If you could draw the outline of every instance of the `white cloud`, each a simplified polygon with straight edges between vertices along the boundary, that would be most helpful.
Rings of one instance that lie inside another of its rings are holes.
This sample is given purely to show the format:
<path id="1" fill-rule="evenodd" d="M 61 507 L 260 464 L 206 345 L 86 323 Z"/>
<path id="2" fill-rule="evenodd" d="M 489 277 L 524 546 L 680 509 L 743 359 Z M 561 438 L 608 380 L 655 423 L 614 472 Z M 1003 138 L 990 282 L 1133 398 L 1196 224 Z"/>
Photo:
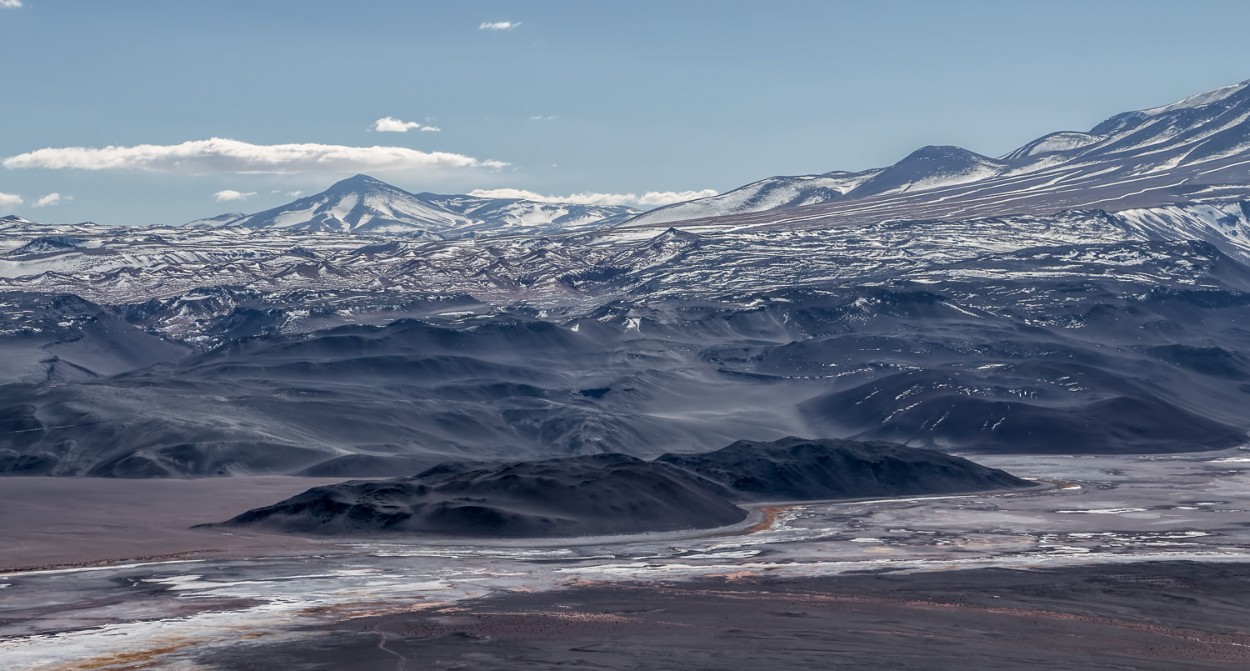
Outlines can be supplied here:
<path id="1" fill-rule="evenodd" d="M 357 147 L 306 143 L 298 144 L 258 145 L 230 139 L 213 138 L 172 145 L 109 146 L 101 148 L 79 147 L 45 148 L 3 159 L 3 166 L 10 169 L 24 168 L 98 170 L 131 170 L 183 174 L 237 173 L 243 174 L 266 173 L 322 173 L 339 174 L 353 172 L 394 171 L 431 176 L 441 171 L 469 169 L 503 169 L 507 163 L 445 152 L 424 152 L 407 148 L 388 146 Z"/>
<path id="2" fill-rule="evenodd" d="M 530 121 L 554 121 L 560 118 L 556 115 L 535 115 L 528 117 Z"/>
<path id="3" fill-rule="evenodd" d="M 38 208 L 53 206 L 57 205 L 63 202 L 72 201 L 74 197 L 68 195 L 64 196 L 56 192 L 52 192 L 38 199 L 32 206 Z"/>
<path id="4" fill-rule="evenodd" d="M 611 205 L 636 206 L 647 206 L 652 207 L 717 195 L 717 191 L 711 189 L 677 192 L 647 192 L 640 196 L 633 193 L 618 194 L 585 192 L 561 196 L 544 195 L 531 191 L 519 189 L 503 188 L 499 189 L 479 189 L 469 192 L 471 196 L 486 198 L 515 198 L 541 202 L 571 203 L 606 206 Z"/>
<path id="5" fill-rule="evenodd" d="M 502 31 L 515 29 L 521 25 L 521 22 L 505 21 L 499 21 L 495 22 L 484 22 L 479 25 L 479 30 L 483 30 Z"/>
<path id="6" fill-rule="evenodd" d="M 217 202 L 240 201 L 256 196 L 257 192 L 243 192 L 227 189 L 215 193 L 214 196 Z"/>
<path id="7" fill-rule="evenodd" d="M 303 195 L 304 192 L 300 190 L 295 190 L 286 193 L 287 197 L 297 198 Z"/>
<path id="8" fill-rule="evenodd" d="M 703 189 L 677 192 L 647 192 L 638 199 L 639 205 L 656 207 L 681 202 L 714 196 L 719 192 L 713 189 Z"/>
<path id="9" fill-rule="evenodd" d="M 0 206 L 21 205 L 24 201 L 20 195 L 0 192 Z"/>
<path id="10" fill-rule="evenodd" d="M 0 0 L 0 8 L 22 8 L 22 0 Z"/>
<path id="11" fill-rule="evenodd" d="M 404 133 L 410 130 L 418 130 L 422 132 L 441 132 L 440 128 L 433 126 L 429 126 L 413 121 L 404 121 L 397 118 L 387 116 L 374 121 L 373 130 L 377 132 L 393 132 Z"/>

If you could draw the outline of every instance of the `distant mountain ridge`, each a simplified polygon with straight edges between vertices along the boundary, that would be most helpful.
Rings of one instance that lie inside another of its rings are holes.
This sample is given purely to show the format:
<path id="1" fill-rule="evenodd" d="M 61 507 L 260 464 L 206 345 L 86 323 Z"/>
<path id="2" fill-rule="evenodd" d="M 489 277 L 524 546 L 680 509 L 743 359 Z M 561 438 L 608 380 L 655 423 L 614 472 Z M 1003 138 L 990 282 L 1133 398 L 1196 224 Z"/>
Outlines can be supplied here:
<path id="1" fill-rule="evenodd" d="M 1087 132 L 1061 131 L 1043 136 L 995 159 L 959 147 L 930 146 L 919 149 L 890 167 L 870 170 L 767 178 L 716 196 L 658 208 L 630 219 L 625 226 L 660 226 L 679 221 L 748 214 L 802 206 L 840 204 L 844 208 L 830 211 L 854 213 L 857 203 L 870 203 L 876 221 L 894 217 L 953 216 L 994 216 L 1010 213 L 1039 213 L 1097 206 L 1148 207 L 1231 195 L 1225 185 L 1234 184 L 1241 195 L 1250 174 L 1244 162 L 1250 159 L 1250 81 L 1189 97 L 1172 104 L 1113 116 Z M 915 194 L 931 194 L 953 207 L 918 210 Z M 999 200 L 997 210 L 979 201 L 965 202 L 965 197 Z M 1015 202 L 1038 208 L 1005 209 Z"/>
<path id="2" fill-rule="evenodd" d="M 229 227 L 306 232 L 369 234 L 387 234 L 430 239 L 454 238 L 494 233 L 552 234 L 572 232 L 611 225 L 639 212 L 629 207 L 542 202 L 509 198 L 484 198 L 465 195 L 446 195 L 409 192 L 367 175 L 359 174 L 335 183 L 323 192 L 300 198 L 290 203 L 253 214 L 230 213 L 189 222 L 192 227 Z"/>

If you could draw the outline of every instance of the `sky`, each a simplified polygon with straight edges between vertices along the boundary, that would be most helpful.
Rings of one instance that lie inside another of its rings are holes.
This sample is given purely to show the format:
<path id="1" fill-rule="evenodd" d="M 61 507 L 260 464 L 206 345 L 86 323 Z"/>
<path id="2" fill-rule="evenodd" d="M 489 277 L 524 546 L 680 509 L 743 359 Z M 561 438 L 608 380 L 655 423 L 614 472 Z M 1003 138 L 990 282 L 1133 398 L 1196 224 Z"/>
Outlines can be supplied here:
<path id="1" fill-rule="evenodd" d="M 0 0 L 0 211 L 42 221 L 172 225 L 227 211 L 253 212 L 276 206 L 359 172 L 415 192 L 524 194 L 644 207 L 733 188 L 772 175 L 867 169 L 891 164 L 923 145 L 953 144 L 995 157 L 1051 131 L 1088 129 L 1113 114 L 1162 104 L 1250 78 L 1250 42 L 1237 37 L 1238 27 L 1250 25 L 1250 2 L 1231 0 L 968 1 L 964 0 L 595 1 L 245 0 Z"/>

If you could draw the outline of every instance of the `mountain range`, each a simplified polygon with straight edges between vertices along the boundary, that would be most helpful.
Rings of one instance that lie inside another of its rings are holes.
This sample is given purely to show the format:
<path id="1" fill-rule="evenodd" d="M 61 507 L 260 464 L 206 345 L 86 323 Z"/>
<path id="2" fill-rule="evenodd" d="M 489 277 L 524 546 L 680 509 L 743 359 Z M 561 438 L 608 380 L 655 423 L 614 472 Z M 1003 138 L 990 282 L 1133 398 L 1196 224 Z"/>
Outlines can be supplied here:
<path id="1" fill-rule="evenodd" d="M 397 235 L 434 239 L 489 235 L 551 235 L 589 231 L 613 226 L 647 228 L 713 218 L 719 226 L 784 224 L 791 217 L 823 217 L 846 223 L 865 223 L 898 218 L 980 217 L 1007 214 L 1043 214 L 1068 209 L 1094 208 L 1112 211 L 1183 202 L 1223 202 L 1246 195 L 1245 183 L 1250 176 L 1250 133 L 1245 122 L 1250 115 L 1250 82 L 1244 82 L 1159 107 L 1115 115 L 1086 132 L 1064 131 L 1049 133 L 995 159 L 953 145 L 921 147 L 891 166 L 856 172 L 836 171 L 813 175 L 769 177 L 719 195 L 660 207 L 643 213 L 628 207 L 409 192 L 362 174 L 341 181 L 322 192 L 255 214 L 229 213 L 190 222 L 193 227 L 238 227 L 294 231 Z M 759 215 L 729 220 L 733 215 Z"/>
<path id="2" fill-rule="evenodd" d="M 43 224 L 14 216 L 0 221 L 0 472 L 64 475 L 149 476 L 273 473 L 351 476 L 408 473 L 451 460 L 512 460 L 617 453 L 645 458 L 789 436 L 877 440 L 957 452 L 1154 453 L 1229 447 L 1247 442 L 1250 365 L 1250 122 L 1245 84 L 1162 107 L 1119 115 L 1085 133 L 1055 133 L 997 160 L 954 149 L 923 150 L 886 170 L 798 179 L 833 200 L 671 222 L 648 221 L 661 209 L 615 225 L 591 223 L 571 233 L 525 234 L 530 228 L 474 228 L 496 204 L 404 192 L 362 175 L 276 211 L 185 227 L 146 228 Z"/>

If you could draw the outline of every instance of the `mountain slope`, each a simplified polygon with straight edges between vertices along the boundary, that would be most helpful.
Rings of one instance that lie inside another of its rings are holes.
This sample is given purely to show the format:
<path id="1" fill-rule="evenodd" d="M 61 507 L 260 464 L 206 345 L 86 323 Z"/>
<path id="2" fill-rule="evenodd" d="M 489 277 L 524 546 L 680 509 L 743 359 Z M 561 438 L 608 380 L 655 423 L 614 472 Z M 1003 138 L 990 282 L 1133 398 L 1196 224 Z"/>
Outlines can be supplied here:
<path id="1" fill-rule="evenodd" d="M 766 178 L 720 195 L 659 207 L 628 220 L 631 224 L 655 223 L 712 217 L 816 204 L 839 199 L 881 171 L 870 171 L 861 173 L 833 172 L 820 175 L 784 176 Z"/>
<path id="2" fill-rule="evenodd" d="M 1086 132 L 1064 131 L 1045 135 L 995 160 L 957 147 L 925 147 L 887 168 L 856 173 L 835 173 L 840 183 L 828 191 L 807 190 L 800 199 L 743 198 L 773 185 L 817 184 L 823 175 L 771 178 L 713 197 L 658 209 L 632 218 L 623 227 L 656 227 L 715 216 L 742 215 L 719 223 L 726 226 L 748 226 L 792 216 L 823 216 L 849 225 L 898 218 L 936 218 L 1051 213 L 1066 209 L 1098 207 L 1109 210 L 1160 206 L 1182 202 L 1223 202 L 1250 194 L 1250 82 L 1244 82 L 1164 106 L 1116 115 Z M 771 213 L 777 209 L 813 206 L 799 212 Z"/>
<path id="3" fill-rule="evenodd" d="M 473 223 L 457 228 L 454 232 L 457 236 L 497 233 L 556 234 L 610 226 L 639 214 L 638 210 L 624 206 L 608 206 L 568 203 L 556 203 L 507 198 L 487 198 L 464 195 L 446 195 L 423 193 L 417 196 L 425 201 L 470 219 Z"/>
<path id="4" fill-rule="evenodd" d="M 250 216 L 241 212 L 229 212 L 210 217 L 201 218 L 186 223 L 182 225 L 187 228 L 212 228 L 231 225 Z"/>

